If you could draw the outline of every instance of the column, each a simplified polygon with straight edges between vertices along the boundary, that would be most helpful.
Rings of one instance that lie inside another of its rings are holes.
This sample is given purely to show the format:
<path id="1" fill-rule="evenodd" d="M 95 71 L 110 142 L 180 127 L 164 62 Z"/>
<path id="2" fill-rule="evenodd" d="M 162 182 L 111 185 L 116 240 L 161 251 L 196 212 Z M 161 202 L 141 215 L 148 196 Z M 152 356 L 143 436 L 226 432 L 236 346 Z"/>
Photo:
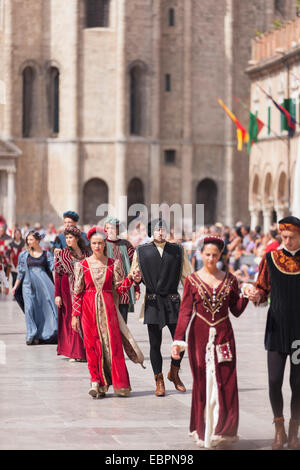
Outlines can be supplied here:
<path id="1" fill-rule="evenodd" d="M 225 222 L 228 226 L 232 226 L 234 222 L 233 217 L 233 153 L 232 130 L 232 122 L 224 114 L 225 156 L 224 176 L 225 196 L 225 212 L 224 216 Z M 232 81 L 233 69 L 233 4 L 232 0 L 226 0 L 226 13 L 224 19 L 224 39 L 226 63 L 224 74 L 226 78 L 225 93 L 227 105 L 230 110 L 233 106 L 232 91 L 233 85 Z"/>
<path id="2" fill-rule="evenodd" d="M 272 221 L 272 210 L 270 209 L 267 209 L 263 210 L 263 231 L 265 234 L 269 231 Z"/>
<path id="3" fill-rule="evenodd" d="M 7 169 L 7 223 L 10 228 L 16 221 L 16 195 L 15 176 L 16 172 L 15 168 L 12 167 Z"/>
<path id="4" fill-rule="evenodd" d="M 257 225 L 259 225 L 259 211 L 256 209 L 250 209 L 250 226 L 251 230 L 254 230 Z"/>
<path id="5" fill-rule="evenodd" d="M 149 204 L 159 204 L 161 195 L 160 190 L 161 153 L 160 138 L 160 97 L 161 89 L 160 85 L 161 81 L 160 53 L 161 35 L 161 0 L 156 0 L 153 4 L 153 25 L 152 48 L 152 70 L 151 79 L 152 83 L 151 90 L 151 103 L 149 103 L 151 107 L 151 122 L 152 136 L 153 140 L 150 148 L 149 163 L 150 167 L 148 201 Z"/>
<path id="6" fill-rule="evenodd" d="M 192 193 L 193 189 L 192 180 L 193 182 L 192 174 L 193 153 L 192 138 L 192 0 L 185 0 L 184 5 L 184 59 L 183 92 L 183 103 L 184 107 L 183 124 L 183 132 L 184 142 L 182 148 L 182 204 L 192 204 L 194 199 Z"/>
<path id="7" fill-rule="evenodd" d="M 13 82 L 12 78 L 13 56 L 13 50 L 12 35 L 13 31 L 12 18 L 12 2 L 5 2 L 4 8 L 2 8 L 2 12 L 4 13 L 4 17 L 2 21 L 4 28 L 4 50 L 3 54 L 4 62 L 4 69 L 2 77 L 4 82 L 5 90 L 4 122 L 3 124 L 4 128 L 0 130 L 2 137 L 5 139 L 11 138 L 13 134 Z"/>
<path id="8" fill-rule="evenodd" d="M 127 194 L 126 183 L 126 111 L 127 108 L 126 103 L 126 52 L 125 35 L 126 37 L 125 24 L 126 8 L 125 0 L 117 0 L 117 57 L 116 96 L 116 134 L 115 157 L 115 178 L 114 205 L 116 212 L 116 216 L 123 222 L 127 223 L 127 204 L 124 204 L 124 198 Z"/>

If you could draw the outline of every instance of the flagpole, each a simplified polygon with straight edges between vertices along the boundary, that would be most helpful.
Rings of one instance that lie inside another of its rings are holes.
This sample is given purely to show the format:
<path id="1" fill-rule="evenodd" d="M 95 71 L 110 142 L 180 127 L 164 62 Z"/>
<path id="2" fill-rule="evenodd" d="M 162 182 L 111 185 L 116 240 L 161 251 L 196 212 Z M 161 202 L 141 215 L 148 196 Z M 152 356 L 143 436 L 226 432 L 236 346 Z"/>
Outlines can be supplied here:
<path id="1" fill-rule="evenodd" d="M 288 146 L 287 150 L 288 170 L 288 189 L 287 187 L 288 193 L 288 210 L 290 216 L 291 210 L 291 203 L 290 199 L 291 195 L 291 178 L 290 159 L 290 147 L 291 147 L 289 131 L 288 132 Z M 288 64 L 286 61 L 287 73 L 287 91 L 288 99 L 290 99 L 290 69 Z"/>
<path id="2" fill-rule="evenodd" d="M 244 109 L 245 109 L 250 113 L 251 111 L 249 107 L 244 103 L 239 98 L 235 97 L 235 100 L 241 104 Z M 277 134 L 271 127 L 270 130 L 274 136 L 283 141 L 287 144 L 286 139 L 278 134 Z M 264 126 L 267 127 L 266 123 L 262 121 L 260 122 L 263 122 Z M 265 94 L 267 93 L 260 87 Z M 257 85 L 259 86 L 258 83 Z"/>
<path id="3" fill-rule="evenodd" d="M 287 181 L 288 179 L 287 185 L 288 185 L 287 189 L 288 195 L 287 194 L 288 204 L 288 209 L 289 215 L 291 212 L 291 203 L 290 199 L 291 193 L 291 179 L 290 158 L 290 140 L 291 138 L 288 130 L 287 141 Z M 288 99 L 290 99 L 290 70 L 288 64 L 286 64 L 287 72 L 287 91 Z M 273 103 L 274 101 L 270 95 L 257 83 L 257 85 L 265 95 L 272 99 Z M 297 123 L 298 124 L 295 118 L 295 127 Z"/>

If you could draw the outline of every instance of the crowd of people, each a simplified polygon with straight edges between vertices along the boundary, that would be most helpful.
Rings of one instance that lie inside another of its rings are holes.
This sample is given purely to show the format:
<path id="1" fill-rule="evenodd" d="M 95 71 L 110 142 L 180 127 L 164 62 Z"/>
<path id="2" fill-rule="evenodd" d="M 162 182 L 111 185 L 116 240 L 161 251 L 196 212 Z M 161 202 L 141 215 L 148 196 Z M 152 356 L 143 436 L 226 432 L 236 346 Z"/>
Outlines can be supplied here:
<path id="1" fill-rule="evenodd" d="M 276 225 L 271 226 L 267 232 L 263 234 L 262 227 L 258 226 L 253 230 L 246 224 L 238 221 L 233 228 L 218 222 L 214 224 L 201 227 L 194 231 L 190 237 L 183 235 L 179 238 L 174 235 L 174 229 L 170 229 L 167 239 L 168 241 L 182 244 L 185 249 L 193 271 L 199 270 L 203 264 L 201 253 L 201 242 L 204 236 L 211 235 L 223 238 L 225 246 L 219 265 L 223 270 L 227 270 L 234 274 L 240 281 L 252 281 L 256 279 L 259 264 L 264 254 L 278 248 L 281 243 L 280 234 Z M 51 223 L 44 227 L 38 222 L 31 226 L 28 222 L 21 227 L 17 225 L 8 228 L 4 222 L 0 226 L 0 262 L 4 268 L 6 275 L 11 277 L 11 284 L 14 285 L 17 274 L 17 265 L 19 253 L 25 249 L 25 235 L 31 231 L 37 231 L 41 236 L 40 246 L 45 250 L 53 253 L 56 246 L 61 246 L 57 241 L 64 231 L 64 225 L 56 227 Z M 123 239 L 127 239 L 134 248 L 151 240 L 147 232 L 147 228 L 142 222 L 136 224 L 135 228 L 128 232 L 124 230 L 119 236 Z M 91 225 L 78 226 L 82 233 L 87 233 Z"/>
<path id="2" fill-rule="evenodd" d="M 8 295 L 10 275 L 12 279 L 12 294 L 25 314 L 26 345 L 57 344 L 57 354 L 68 357 L 72 361 L 87 361 L 90 377 L 89 395 L 95 398 L 104 398 L 111 385 L 118 396 L 129 396 L 131 389 L 130 380 L 124 356 L 143 367 L 144 356 L 127 325 L 127 316 L 140 296 L 140 282 L 146 287 L 140 316 L 147 327 L 150 351 L 150 360 L 155 382 L 155 396 L 160 397 L 166 396 L 161 349 L 163 328 L 167 326 L 173 339 L 170 367 L 167 377 L 179 393 L 185 393 L 186 389 L 179 375 L 181 361 L 188 346 L 193 382 L 190 434 L 199 446 L 209 448 L 235 442 L 238 438 L 239 407 L 236 368 L 236 350 L 234 336 L 229 314 L 239 317 L 245 310 L 249 300 L 258 305 L 270 299 L 265 336 L 265 347 L 268 352 L 269 395 L 275 423 L 275 436 L 272 449 L 282 449 L 287 442 L 289 449 L 300 449 L 298 434 L 300 419 L 300 366 L 293 359 L 293 347 L 300 337 L 297 291 L 300 286 L 300 220 L 294 217 L 286 217 L 264 235 L 258 226 L 252 232 L 246 224 L 238 222 L 233 229 L 220 223 L 200 228 L 189 237 L 171 229 L 161 217 L 151 221 L 147 226 L 137 218 L 133 229 L 126 231 L 117 218 L 108 216 L 103 226 L 79 226 L 79 216 L 74 210 L 63 213 L 63 227 L 56 229 L 51 223 L 45 229 L 40 225 L 8 228 L 3 221 L 0 233 L 1 279 L 4 293 Z M 290 356 L 291 415 L 288 436 L 284 427 L 282 387 L 286 360 Z M 178 291 L 180 281 L 184 287 L 182 297 Z M 189 326 L 189 335 L 186 343 L 186 333 Z"/>

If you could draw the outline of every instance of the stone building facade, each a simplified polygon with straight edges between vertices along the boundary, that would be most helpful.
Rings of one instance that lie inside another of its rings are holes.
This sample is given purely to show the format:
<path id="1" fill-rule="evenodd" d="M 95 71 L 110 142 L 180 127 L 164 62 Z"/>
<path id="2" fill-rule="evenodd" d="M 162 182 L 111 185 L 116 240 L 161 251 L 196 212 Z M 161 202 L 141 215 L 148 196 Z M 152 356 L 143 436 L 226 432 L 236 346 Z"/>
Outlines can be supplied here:
<path id="1" fill-rule="evenodd" d="M 300 215 L 300 113 L 300 18 L 296 18 L 277 30 L 267 33 L 253 41 L 252 48 L 252 58 L 247 72 L 251 80 L 251 108 L 265 124 L 260 134 L 258 143 L 253 145 L 251 153 L 249 169 L 249 208 L 252 228 L 257 224 L 263 225 L 265 231 L 269 229 L 270 225 L 288 214 Z M 275 106 L 270 97 L 285 108 L 292 114 L 296 121 L 295 136 L 288 138 L 287 124 L 281 113 Z"/>
<path id="2" fill-rule="evenodd" d="M 232 224 L 239 219 L 248 221 L 248 158 L 246 152 L 236 152 L 235 128 L 216 101 L 218 97 L 247 124 L 247 114 L 234 100 L 235 95 L 249 103 L 249 78 L 244 72 L 251 53 L 250 41 L 256 30 L 267 31 L 275 18 L 290 18 L 295 16 L 295 1 L 254 0 L 250 2 L 235 0 L 42 0 L 0 0 L 0 80 L 5 84 L 5 104 L 0 104 L 0 140 L 14 154 L 10 158 L 14 171 L 9 188 L 15 188 L 15 202 L 11 201 L 9 218 L 18 222 L 60 223 L 63 212 L 68 209 L 80 212 L 82 224 L 97 222 L 96 209 L 103 202 L 115 206 L 120 218 L 125 219 L 127 206 L 120 203 L 120 197 L 127 195 L 129 203 L 160 204 L 205 204 L 205 223 L 211 223 L 217 220 Z M 0 169 L 7 184 L 9 174 L 2 168 L 7 157 L 0 150 Z M 0 212 L 7 212 L 7 195 L 0 200 Z"/>

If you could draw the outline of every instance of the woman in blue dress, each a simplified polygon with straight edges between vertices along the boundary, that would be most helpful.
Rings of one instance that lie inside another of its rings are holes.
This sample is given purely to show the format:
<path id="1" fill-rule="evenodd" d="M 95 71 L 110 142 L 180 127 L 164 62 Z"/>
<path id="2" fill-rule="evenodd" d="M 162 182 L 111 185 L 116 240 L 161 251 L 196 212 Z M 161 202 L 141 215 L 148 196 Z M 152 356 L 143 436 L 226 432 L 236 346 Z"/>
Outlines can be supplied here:
<path id="1" fill-rule="evenodd" d="M 54 258 L 51 253 L 42 249 L 40 245 L 41 235 L 35 231 L 30 231 L 26 237 L 26 244 L 28 249 L 20 254 L 18 261 L 18 272 L 17 279 L 12 292 L 25 314 L 26 330 L 26 344 L 29 345 L 43 343 L 57 343 L 57 308 L 54 301 L 54 285 L 52 272 L 54 268 Z"/>

